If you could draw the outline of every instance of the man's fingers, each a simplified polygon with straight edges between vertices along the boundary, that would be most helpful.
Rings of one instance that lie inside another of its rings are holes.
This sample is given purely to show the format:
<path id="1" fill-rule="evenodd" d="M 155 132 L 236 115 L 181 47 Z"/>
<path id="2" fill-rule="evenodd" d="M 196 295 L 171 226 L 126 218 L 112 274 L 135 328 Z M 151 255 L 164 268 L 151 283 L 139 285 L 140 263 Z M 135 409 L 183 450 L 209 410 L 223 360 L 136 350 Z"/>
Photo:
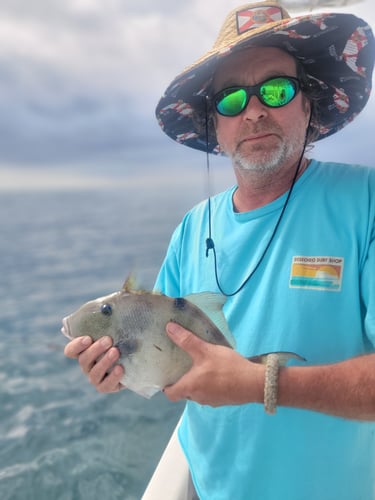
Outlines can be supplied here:
<path id="1" fill-rule="evenodd" d="M 90 337 L 86 336 L 82 337 L 79 337 L 72 340 L 65 346 L 64 353 L 66 357 L 73 358 L 73 359 L 78 358 L 79 354 L 88 348 L 93 342 L 93 341 Z"/>
<path id="2" fill-rule="evenodd" d="M 119 360 L 120 354 L 118 348 L 112 347 L 112 339 L 109 337 L 104 337 L 96 342 L 79 356 L 79 363 L 83 372 L 87 375 L 90 383 L 95 386 L 98 391 L 103 393 L 116 392 L 125 387 L 120 382 L 124 374 L 124 370 L 122 366 L 114 364 Z"/>
<path id="3" fill-rule="evenodd" d="M 94 342 L 89 336 L 74 339 L 67 344 L 64 350 L 66 356 L 72 358 L 77 358 L 82 371 L 87 375 L 89 382 L 95 386 L 98 391 L 103 393 L 116 392 L 125 388 L 120 382 L 124 374 L 124 367 L 114 364 L 119 360 L 120 354 L 119 349 L 112 347 L 113 342 L 110 336 L 103 337 Z"/>
<path id="4" fill-rule="evenodd" d="M 103 379 L 96 387 L 97 391 L 104 393 L 117 392 L 125 388 L 125 386 L 120 382 L 124 374 L 124 370 L 122 366 L 116 364 L 113 368 Z"/>
<path id="5" fill-rule="evenodd" d="M 113 343 L 111 337 L 106 336 L 102 338 L 95 342 L 85 350 L 81 352 L 78 356 L 78 360 L 82 370 L 86 375 L 90 372 L 93 367 L 104 355 L 111 347 Z"/>
<path id="6" fill-rule="evenodd" d="M 186 388 L 185 388 L 183 376 L 181 379 L 174 384 L 169 386 L 166 386 L 163 390 L 163 391 L 165 395 L 170 401 L 175 402 L 185 399 L 190 400 L 191 398 Z"/>
<path id="7" fill-rule="evenodd" d="M 120 355 L 117 348 L 110 348 L 100 359 L 96 359 L 87 372 L 85 372 L 88 376 L 89 382 L 98 387 L 102 383 L 104 379 L 108 374 L 113 366 L 118 360 Z M 82 367 L 82 365 L 80 359 L 80 363 Z"/>

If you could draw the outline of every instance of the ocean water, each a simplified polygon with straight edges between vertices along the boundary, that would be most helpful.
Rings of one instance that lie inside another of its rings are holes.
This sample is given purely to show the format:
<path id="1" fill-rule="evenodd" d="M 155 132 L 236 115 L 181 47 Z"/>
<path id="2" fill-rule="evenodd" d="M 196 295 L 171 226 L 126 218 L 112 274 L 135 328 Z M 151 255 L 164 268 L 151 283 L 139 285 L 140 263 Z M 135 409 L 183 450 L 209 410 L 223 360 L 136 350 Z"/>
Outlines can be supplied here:
<path id="1" fill-rule="evenodd" d="M 1 265 L 0 300 L 0 500 L 67 500 L 140 499 L 183 408 L 183 403 L 171 404 L 161 393 L 148 401 L 128 391 L 106 395 L 98 394 L 81 373 L 76 361 L 65 358 L 63 352 L 66 340 L 60 333 L 61 319 L 86 301 L 119 289 L 130 270 L 139 273 L 143 285 L 151 287 L 163 258 L 172 230 L 188 207 L 203 197 L 202 179 L 199 175 L 194 182 L 174 181 L 178 189 L 171 189 L 171 181 L 154 184 L 132 181 L 109 189 L 0 192 L 0 261 Z"/>

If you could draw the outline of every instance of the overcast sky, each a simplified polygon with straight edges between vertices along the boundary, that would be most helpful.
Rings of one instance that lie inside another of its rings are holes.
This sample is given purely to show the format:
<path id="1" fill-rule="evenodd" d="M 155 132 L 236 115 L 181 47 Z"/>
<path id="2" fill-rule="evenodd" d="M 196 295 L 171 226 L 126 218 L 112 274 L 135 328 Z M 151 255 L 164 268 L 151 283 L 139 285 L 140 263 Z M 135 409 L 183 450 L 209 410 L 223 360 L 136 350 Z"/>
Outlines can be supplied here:
<path id="1" fill-rule="evenodd" d="M 0 0 L 0 184 L 5 174 L 46 169 L 57 172 L 62 168 L 99 171 L 104 168 L 126 172 L 142 167 L 205 161 L 201 154 L 175 144 L 160 131 L 154 116 L 154 108 L 160 96 L 175 75 L 210 48 L 228 11 L 242 3 L 234 0 L 191 0 L 183 2 L 171 0 Z M 375 100 L 373 95 L 366 110 L 346 130 L 323 142 L 316 153 L 326 158 L 374 164 L 372 150 Z M 364 18 L 375 26 L 372 0 L 353 1 L 352 6 L 330 10 L 350 11 Z M 285 0 L 286 5 L 294 2 Z"/>

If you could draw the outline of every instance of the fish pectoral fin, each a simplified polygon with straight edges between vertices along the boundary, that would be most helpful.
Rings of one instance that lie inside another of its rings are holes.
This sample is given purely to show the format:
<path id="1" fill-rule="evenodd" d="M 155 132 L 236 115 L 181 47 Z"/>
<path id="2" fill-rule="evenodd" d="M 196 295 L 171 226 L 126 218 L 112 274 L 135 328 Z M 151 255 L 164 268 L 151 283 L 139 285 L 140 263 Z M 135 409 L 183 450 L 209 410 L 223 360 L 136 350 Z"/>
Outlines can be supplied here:
<path id="1" fill-rule="evenodd" d="M 220 294 L 209 292 L 202 292 L 200 293 L 191 294 L 184 297 L 185 299 L 193 304 L 203 311 L 221 332 L 224 336 L 230 345 L 234 348 L 236 343 L 233 335 L 230 330 L 223 312 L 222 308 L 226 301 L 226 297 Z"/>
<path id="2" fill-rule="evenodd" d="M 266 353 L 259 355 L 246 358 L 251 362 L 265 364 L 267 363 L 267 359 L 270 354 L 276 354 L 278 357 L 278 361 L 280 366 L 285 366 L 290 359 L 295 359 L 297 360 L 306 362 L 306 359 L 297 354 L 293 352 L 281 351 L 277 352 L 272 352 Z"/>

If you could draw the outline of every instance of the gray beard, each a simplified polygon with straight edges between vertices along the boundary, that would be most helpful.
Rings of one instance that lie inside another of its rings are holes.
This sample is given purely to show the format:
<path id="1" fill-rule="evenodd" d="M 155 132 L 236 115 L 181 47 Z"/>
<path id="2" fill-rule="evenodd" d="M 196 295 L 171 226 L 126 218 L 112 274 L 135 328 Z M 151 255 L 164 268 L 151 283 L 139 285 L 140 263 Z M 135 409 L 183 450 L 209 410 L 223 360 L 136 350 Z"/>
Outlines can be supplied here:
<path id="1" fill-rule="evenodd" d="M 232 156 L 233 165 L 240 170 L 249 172 L 270 173 L 277 171 L 286 161 L 296 157 L 298 153 L 302 154 L 303 137 L 298 137 L 294 136 L 292 141 L 282 142 L 278 147 L 268 151 L 257 150 L 254 155 L 241 151 L 241 146 L 238 147 Z"/>
<path id="2" fill-rule="evenodd" d="M 234 164 L 239 170 L 251 172 L 267 173 L 271 173 L 278 170 L 283 163 L 289 159 L 294 157 L 301 147 L 301 141 L 296 139 L 292 142 L 283 142 L 278 148 L 271 151 L 264 151 L 261 157 L 255 158 L 260 153 L 258 153 L 252 157 L 251 154 L 245 154 L 238 148 L 232 156 L 232 160 Z"/>
<path id="3" fill-rule="evenodd" d="M 266 159 L 257 160 L 242 154 L 240 151 L 234 154 L 232 159 L 236 167 L 241 171 L 256 172 L 264 173 L 276 171 L 281 163 L 285 156 L 284 154 L 278 152 Z"/>

